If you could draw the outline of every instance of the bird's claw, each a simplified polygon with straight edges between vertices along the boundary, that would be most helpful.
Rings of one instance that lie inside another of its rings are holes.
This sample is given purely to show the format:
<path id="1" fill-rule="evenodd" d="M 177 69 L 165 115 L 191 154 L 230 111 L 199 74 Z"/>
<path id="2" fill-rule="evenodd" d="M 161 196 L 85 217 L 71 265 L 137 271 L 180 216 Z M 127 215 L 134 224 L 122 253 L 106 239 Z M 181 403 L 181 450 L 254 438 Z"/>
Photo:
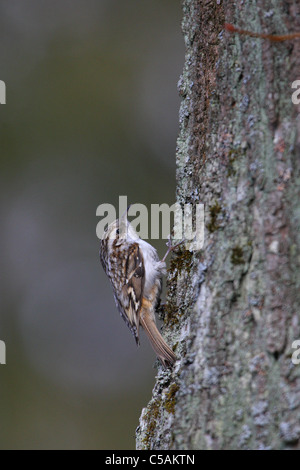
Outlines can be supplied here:
<path id="1" fill-rule="evenodd" d="M 175 251 L 176 248 L 184 243 L 185 241 L 184 239 L 178 243 L 174 245 L 172 245 L 172 240 L 170 236 L 167 241 L 166 244 L 168 248 L 168 249 L 165 255 L 162 260 L 164 262 L 169 254 L 170 252 Z"/>

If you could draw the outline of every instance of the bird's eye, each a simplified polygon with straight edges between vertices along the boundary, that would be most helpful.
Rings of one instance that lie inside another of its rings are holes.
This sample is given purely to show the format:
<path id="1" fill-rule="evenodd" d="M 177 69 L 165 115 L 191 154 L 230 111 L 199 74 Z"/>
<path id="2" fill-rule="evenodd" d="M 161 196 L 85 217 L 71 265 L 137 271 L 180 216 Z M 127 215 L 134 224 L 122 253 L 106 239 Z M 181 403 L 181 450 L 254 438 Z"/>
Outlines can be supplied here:
<path id="1" fill-rule="evenodd" d="M 116 234 L 119 235 L 120 230 L 118 229 L 116 229 Z"/>

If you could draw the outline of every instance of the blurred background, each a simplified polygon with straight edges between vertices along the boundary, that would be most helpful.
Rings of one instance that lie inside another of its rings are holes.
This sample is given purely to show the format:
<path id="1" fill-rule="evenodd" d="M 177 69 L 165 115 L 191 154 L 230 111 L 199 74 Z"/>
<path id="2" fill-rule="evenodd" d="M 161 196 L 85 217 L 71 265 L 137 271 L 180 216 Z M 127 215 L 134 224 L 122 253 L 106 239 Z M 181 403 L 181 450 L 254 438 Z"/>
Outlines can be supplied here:
<path id="1" fill-rule="evenodd" d="M 6 342 L 7 364 L 0 366 L 0 449 L 135 449 L 135 431 L 142 408 L 150 398 L 156 372 L 153 367 L 155 356 L 144 334 L 139 349 L 115 307 L 110 284 L 103 271 L 99 259 L 99 241 L 96 236 L 96 207 L 105 202 L 118 206 L 119 195 L 126 195 L 130 203 L 175 203 L 175 151 L 178 128 L 179 97 L 176 87 L 184 62 L 184 46 L 180 27 L 182 14 L 180 0 L 51 0 L 13 0 L 0 2 L 0 79 L 6 82 L 7 104 L 0 107 L 1 162 L 0 185 L 0 339 Z M 153 241 L 161 257 L 165 251 L 164 242 Z"/>

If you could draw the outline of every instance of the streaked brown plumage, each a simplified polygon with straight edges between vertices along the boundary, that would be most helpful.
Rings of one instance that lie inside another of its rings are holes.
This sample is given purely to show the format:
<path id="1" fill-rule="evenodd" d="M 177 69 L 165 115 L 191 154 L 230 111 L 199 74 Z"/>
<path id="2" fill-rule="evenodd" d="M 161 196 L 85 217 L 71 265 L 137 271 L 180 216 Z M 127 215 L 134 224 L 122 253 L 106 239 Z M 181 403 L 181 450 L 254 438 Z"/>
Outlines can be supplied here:
<path id="1" fill-rule="evenodd" d="M 137 344 L 139 344 L 139 326 L 141 325 L 145 331 L 155 352 L 162 363 L 166 367 L 174 364 L 176 357 L 174 353 L 166 343 L 157 328 L 155 321 L 155 309 L 160 297 L 162 286 L 162 277 L 166 270 L 165 261 L 160 261 L 156 250 L 150 244 L 139 238 L 135 231 L 126 218 L 122 227 L 118 219 L 111 224 L 103 235 L 100 248 L 100 257 L 102 265 L 111 282 L 117 307 L 122 317 L 134 336 Z"/>

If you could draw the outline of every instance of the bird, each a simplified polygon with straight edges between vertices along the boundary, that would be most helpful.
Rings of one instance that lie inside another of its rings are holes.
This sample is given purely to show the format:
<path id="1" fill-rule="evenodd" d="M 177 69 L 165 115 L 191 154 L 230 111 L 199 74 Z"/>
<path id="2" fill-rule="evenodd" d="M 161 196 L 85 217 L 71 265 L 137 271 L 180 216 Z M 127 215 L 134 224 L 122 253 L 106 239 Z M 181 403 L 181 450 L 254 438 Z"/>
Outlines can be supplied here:
<path id="1" fill-rule="evenodd" d="M 151 244 L 140 238 L 126 217 L 129 207 L 124 215 L 110 224 L 104 232 L 100 244 L 100 258 L 103 268 L 111 283 L 116 304 L 118 311 L 133 335 L 138 346 L 140 342 L 140 326 L 144 329 L 154 351 L 165 369 L 173 366 L 176 360 L 176 356 L 173 351 L 164 340 L 156 325 L 155 312 L 160 300 L 162 285 L 162 278 L 166 273 L 166 265 L 165 260 L 167 256 L 177 245 L 173 247 L 169 242 L 167 254 L 160 260 L 157 251 Z"/>

